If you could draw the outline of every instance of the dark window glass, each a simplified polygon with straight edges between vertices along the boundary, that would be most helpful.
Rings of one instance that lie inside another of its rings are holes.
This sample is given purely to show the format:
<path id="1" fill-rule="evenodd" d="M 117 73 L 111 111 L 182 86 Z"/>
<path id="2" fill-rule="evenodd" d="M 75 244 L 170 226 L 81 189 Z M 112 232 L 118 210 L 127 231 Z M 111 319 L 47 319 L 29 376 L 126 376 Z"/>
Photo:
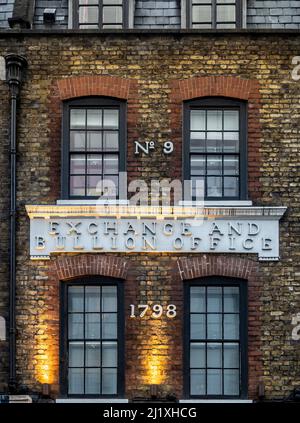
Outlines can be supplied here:
<path id="1" fill-rule="evenodd" d="M 245 395 L 246 385 L 245 365 L 246 361 L 246 309 L 244 309 L 246 302 L 245 282 L 240 283 L 233 281 L 232 285 L 228 279 L 224 284 L 220 279 L 218 286 L 216 278 L 207 283 L 204 281 L 196 285 L 187 286 L 187 297 L 188 311 L 186 323 L 187 345 L 186 361 L 188 368 L 188 376 L 186 380 L 186 385 L 189 396 L 240 397 Z"/>
<path id="2" fill-rule="evenodd" d="M 127 4 L 126 0 L 76 0 L 74 15 L 75 25 L 81 29 L 87 29 L 110 28 L 119 29 L 124 27 L 125 23 L 125 15 Z"/>
<path id="3" fill-rule="evenodd" d="M 113 100 L 104 99 L 83 101 L 77 100 L 65 105 L 64 136 L 63 175 L 63 194 L 65 198 L 84 197 L 90 198 L 97 197 L 106 192 L 106 196 L 114 198 L 118 197 L 119 185 L 119 172 L 125 170 L 125 111 L 124 104 Z"/>
<path id="4" fill-rule="evenodd" d="M 189 0 L 188 4 L 189 6 L 190 24 L 192 28 L 205 29 L 215 28 L 220 29 L 233 29 L 241 26 L 241 6 L 239 0 Z"/>
<path id="5" fill-rule="evenodd" d="M 110 395 L 115 396 L 121 393 L 122 388 L 118 374 L 122 374 L 120 355 L 122 351 L 122 334 L 118 286 L 113 284 L 91 284 L 87 283 L 83 285 L 71 284 L 64 288 L 64 300 L 67 305 L 67 312 L 64 317 L 66 323 L 64 345 L 68 357 L 65 370 L 66 384 L 65 390 L 68 395 L 86 396 L 91 395 L 101 396 Z"/>
<path id="6" fill-rule="evenodd" d="M 243 199 L 246 195 L 246 175 L 247 171 L 246 160 L 246 123 L 245 108 L 243 104 L 236 102 L 223 100 L 218 104 L 218 100 L 194 101 L 186 103 L 185 114 L 185 180 L 191 180 L 191 196 L 196 199 L 196 189 L 200 186 L 205 199 Z"/>

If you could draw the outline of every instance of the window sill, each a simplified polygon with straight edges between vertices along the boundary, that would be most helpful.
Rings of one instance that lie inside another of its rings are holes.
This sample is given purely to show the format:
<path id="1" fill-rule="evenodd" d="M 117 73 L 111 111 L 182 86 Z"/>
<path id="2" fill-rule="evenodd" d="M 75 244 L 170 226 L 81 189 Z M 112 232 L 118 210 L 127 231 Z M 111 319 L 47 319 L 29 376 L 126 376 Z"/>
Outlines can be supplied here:
<path id="1" fill-rule="evenodd" d="M 179 202 L 180 207 L 181 206 L 186 206 L 193 207 L 191 206 L 206 207 L 239 207 L 252 206 L 253 202 L 249 200 L 214 200 L 212 201 L 197 201 L 199 202 L 193 201 L 183 201 Z"/>
<path id="2" fill-rule="evenodd" d="M 114 398 L 58 398 L 57 400 L 56 398 L 56 403 L 128 403 L 129 401 L 128 399 Z"/>
<path id="3" fill-rule="evenodd" d="M 185 399 L 183 400 L 179 400 L 179 403 L 222 403 L 240 403 L 238 404 L 247 403 L 253 403 L 253 400 L 234 399 L 230 400 L 230 399 L 190 399 Z"/>
<path id="4" fill-rule="evenodd" d="M 66 200 L 57 200 L 56 204 L 59 205 L 67 205 L 65 206 L 72 205 L 120 205 L 124 206 L 129 205 L 129 200 L 108 200 L 88 199 L 68 199 Z"/>

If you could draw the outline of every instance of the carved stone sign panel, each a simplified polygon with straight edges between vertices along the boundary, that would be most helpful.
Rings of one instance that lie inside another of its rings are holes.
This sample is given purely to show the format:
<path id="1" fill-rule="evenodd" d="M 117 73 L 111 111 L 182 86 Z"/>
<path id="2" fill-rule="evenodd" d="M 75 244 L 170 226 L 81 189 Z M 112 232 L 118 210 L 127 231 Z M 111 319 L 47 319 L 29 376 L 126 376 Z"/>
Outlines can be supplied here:
<path id="1" fill-rule="evenodd" d="M 62 216 L 32 217 L 30 232 L 30 250 L 31 258 L 48 258 L 51 253 L 124 252 L 138 252 L 215 253 L 256 253 L 261 260 L 279 260 L 279 217 L 270 215 L 269 217 L 254 216 L 250 218 L 245 216 L 231 218 L 226 216 L 194 218 L 183 218 L 163 219 L 155 217 L 141 218 L 114 217 L 108 215 L 107 217 L 99 216 Z"/>

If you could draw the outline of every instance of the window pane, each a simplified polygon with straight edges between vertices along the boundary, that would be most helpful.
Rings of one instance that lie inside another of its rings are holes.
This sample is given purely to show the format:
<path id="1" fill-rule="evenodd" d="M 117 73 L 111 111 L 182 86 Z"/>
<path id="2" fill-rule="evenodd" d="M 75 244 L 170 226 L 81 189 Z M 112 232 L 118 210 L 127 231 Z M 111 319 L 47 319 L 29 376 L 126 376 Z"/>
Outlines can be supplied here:
<path id="1" fill-rule="evenodd" d="M 235 110 L 225 110 L 224 113 L 224 130 L 234 131 L 238 131 L 239 129 L 239 111 Z"/>
<path id="2" fill-rule="evenodd" d="M 105 110 L 104 111 L 104 128 L 113 129 L 118 129 L 119 125 L 119 111 L 117 110 L 113 110 L 107 109 Z"/>
<path id="3" fill-rule="evenodd" d="M 90 196 L 100 196 L 102 193 L 102 177 L 101 175 L 95 176 L 88 176 L 87 181 L 87 195 Z"/>
<path id="4" fill-rule="evenodd" d="M 100 394 L 100 385 L 101 381 L 100 374 L 100 369 L 86 369 L 85 372 L 85 393 L 88 394 Z"/>
<path id="5" fill-rule="evenodd" d="M 237 197 L 239 196 L 239 178 L 235 177 L 225 177 L 224 180 L 224 195 L 230 197 L 228 196 Z"/>
<path id="6" fill-rule="evenodd" d="M 102 110 L 100 109 L 91 109 L 87 110 L 87 128 L 90 129 L 100 129 L 102 126 Z"/>
<path id="7" fill-rule="evenodd" d="M 105 174 L 118 174 L 119 166 L 118 159 L 118 155 L 115 155 L 107 154 L 104 156 L 104 160 L 103 167 L 104 165 L 104 170 L 103 170 Z"/>
<path id="8" fill-rule="evenodd" d="M 205 137 L 205 132 L 191 132 L 190 149 L 191 152 L 205 152 L 205 141 L 206 135 Z"/>
<path id="9" fill-rule="evenodd" d="M 83 302 L 84 288 L 82 287 L 77 287 L 73 286 L 68 288 L 68 311 L 71 312 L 83 312 L 84 306 L 83 307 Z"/>
<path id="10" fill-rule="evenodd" d="M 190 115 L 190 130 L 193 131 L 205 131 L 206 127 L 206 111 L 204 110 L 191 110 Z"/>
<path id="11" fill-rule="evenodd" d="M 123 8 L 119 6 L 114 7 L 110 6 L 109 7 L 103 6 L 103 23 L 106 24 L 111 24 L 115 23 L 120 24 L 122 23 L 123 17 L 122 19 Z"/>
<path id="12" fill-rule="evenodd" d="M 205 368 L 206 366 L 206 357 L 205 359 L 206 353 L 205 344 L 203 343 L 191 343 L 190 346 L 190 367 L 193 368 Z"/>
<path id="13" fill-rule="evenodd" d="M 101 367 L 101 346 L 99 342 L 87 342 L 86 345 L 86 366 L 89 367 Z"/>
<path id="14" fill-rule="evenodd" d="M 193 177 L 192 175 L 191 180 L 191 193 L 193 198 L 197 198 L 198 200 L 202 201 L 204 197 L 205 187 L 205 176 L 200 177 L 202 176 Z"/>
<path id="15" fill-rule="evenodd" d="M 236 27 L 236 23 L 225 23 L 227 24 L 221 23 L 223 24 L 217 24 L 216 27 L 218 29 L 235 29 Z"/>
<path id="16" fill-rule="evenodd" d="M 204 6 L 193 6 L 192 11 L 192 22 L 211 22 L 211 6 L 207 5 L 202 5 Z"/>
<path id="17" fill-rule="evenodd" d="M 102 394 L 105 395 L 112 394 L 116 394 L 117 392 L 117 369 L 113 369 L 105 368 L 102 371 Z"/>
<path id="18" fill-rule="evenodd" d="M 84 174 L 85 172 L 85 155 L 77 154 L 75 155 L 71 155 L 70 160 L 70 173 L 73 174 Z"/>
<path id="19" fill-rule="evenodd" d="M 87 286 L 85 289 L 85 311 L 88 312 L 100 312 L 100 287 L 95 286 Z"/>
<path id="20" fill-rule="evenodd" d="M 118 132 L 114 131 L 105 131 L 103 134 L 103 150 L 108 151 L 118 151 L 119 145 L 118 139 L 119 137 Z"/>
<path id="21" fill-rule="evenodd" d="M 206 337 L 206 322 L 205 315 L 203 314 L 192 314 L 191 317 L 191 326 L 190 330 L 191 334 L 191 339 L 205 339 Z"/>
<path id="22" fill-rule="evenodd" d="M 234 156 L 228 155 L 229 156 L 224 156 L 224 175 L 238 175 L 239 173 L 239 158 L 238 156 Z"/>
<path id="23" fill-rule="evenodd" d="M 222 152 L 222 132 L 209 132 L 207 133 L 206 150 L 208 152 Z"/>
<path id="24" fill-rule="evenodd" d="M 83 314 L 69 314 L 68 321 L 69 321 L 68 328 L 69 335 L 69 339 L 82 339 L 84 335 L 83 326 Z"/>
<path id="25" fill-rule="evenodd" d="M 70 195 L 82 196 L 85 195 L 85 176 L 71 176 L 70 179 Z"/>
<path id="26" fill-rule="evenodd" d="M 106 314 L 102 314 L 102 338 L 105 339 L 113 339 L 117 338 L 117 314 L 115 313 L 104 313 Z"/>
<path id="27" fill-rule="evenodd" d="M 190 306 L 191 312 L 196 312 L 200 313 L 200 312 L 204 313 L 206 311 L 205 308 L 205 287 L 191 287 L 190 292 Z"/>
<path id="28" fill-rule="evenodd" d="M 238 313 L 239 311 L 239 288 L 237 287 L 224 287 L 224 312 L 234 313 Z"/>
<path id="29" fill-rule="evenodd" d="M 211 23 L 199 24 L 195 24 L 195 22 L 192 26 L 192 28 L 199 29 L 210 29 L 212 28 L 212 24 Z"/>
<path id="30" fill-rule="evenodd" d="M 116 4 L 122 5 L 123 1 L 124 0 L 103 0 L 103 4 L 106 5 L 118 5 Z"/>
<path id="31" fill-rule="evenodd" d="M 239 151 L 239 133 L 235 132 L 225 132 L 224 135 L 223 147 L 223 151 L 226 153 L 238 153 Z"/>
<path id="32" fill-rule="evenodd" d="M 99 2 L 99 0 L 79 0 L 79 5 L 97 5 Z"/>
<path id="33" fill-rule="evenodd" d="M 117 310 L 117 287 L 112 286 L 108 286 L 106 287 L 102 287 L 102 311 L 105 312 L 116 312 Z"/>
<path id="34" fill-rule="evenodd" d="M 207 394 L 210 395 L 218 395 L 222 394 L 222 370 L 208 369 L 207 372 Z"/>
<path id="35" fill-rule="evenodd" d="M 224 367 L 227 368 L 239 368 L 239 344 L 231 343 L 225 343 L 224 346 Z"/>
<path id="36" fill-rule="evenodd" d="M 68 375 L 69 389 L 69 394 L 83 394 L 84 392 L 84 369 L 80 369 L 72 368 L 74 369 L 69 369 Z"/>
<path id="37" fill-rule="evenodd" d="M 236 18 L 236 6 L 232 5 L 233 6 L 229 5 L 225 6 L 219 5 L 221 6 L 217 6 L 217 22 L 235 22 Z"/>
<path id="38" fill-rule="evenodd" d="M 220 177 L 207 177 L 207 196 L 210 197 L 221 197 L 222 195 L 222 178 Z"/>
<path id="39" fill-rule="evenodd" d="M 71 109 L 70 114 L 70 125 L 71 129 L 85 128 L 86 114 L 86 110 L 84 109 Z"/>
<path id="40" fill-rule="evenodd" d="M 100 314 L 87 314 L 85 317 L 86 320 L 85 325 L 85 335 L 87 339 L 99 339 L 100 337 Z"/>
<path id="41" fill-rule="evenodd" d="M 84 365 L 84 343 L 82 342 L 70 342 L 69 345 L 69 367 L 83 367 Z"/>
<path id="42" fill-rule="evenodd" d="M 98 151 L 102 150 L 102 133 L 100 132 L 94 132 L 90 131 L 88 132 L 87 133 L 87 150 L 90 151 Z"/>
<path id="43" fill-rule="evenodd" d="M 118 196 L 119 182 L 118 184 L 119 178 L 119 176 L 116 176 L 104 175 L 103 184 L 103 192 L 106 197 L 116 198 Z"/>
<path id="44" fill-rule="evenodd" d="M 222 312 L 222 288 L 220 287 L 207 287 L 207 311 L 210 312 Z"/>
<path id="45" fill-rule="evenodd" d="M 117 367 L 117 342 L 103 342 L 102 347 L 102 366 L 105 367 Z"/>
<path id="46" fill-rule="evenodd" d="M 207 174 L 210 175 L 222 175 L 222 156 L 220 155 L 216 156 L 207 156 Z"/>
<path id="47" fill-rule="evenodd" d="M 97 24 L 99 19 L 99 11 L 97 6 L 91 6 L 87 7 L 80 7 L 79 10 L 79 23 L 83 23 L 84 24 L 88 23 L 93 24 Z"/>
<path id="48" fill-rule="evenodd" d="M 222 315 L 220 314 L 208 314 L 207 317 L 207 338 L 210 339 L 221 339 L 222 337 Z"/>
<path id="49" fill-rule="evenodd" d="M 235 314 L 225 314 L 224 317 L 224 338 L 227 339 L 239 339 L 239 315 Z"/>
<path id="50" fill-rule="evenodd" d="M 199 156 L 194 155 L 192 156 L 191 157 L 191 175 L 205 175 L 205 156 L 203 156 L 197 155 Z"/>
<path id="51" fill-rule="evenodd" d="M 220 131 L 222 131 L 223 127 L 222 121 L 223 115 L 223 114 L 222 110 L 208 110 L 207 113 L 207 130 Z"/>
<path id="52" fill-rule="evenodd" d="M 79 132 L 71 131 L 70 134 L 70 151 L 84 151 L 85 149 L 85 132 Z"/>
<path id="53" fill-rule="evenodd" d="M 224 370 L 224 395 L 233 395 L 238 396 L 239 394 L 239 370 Z"/>
<path id="54" fill-rule="evenodd" d="M 207 367 L 210 368 L 221 368 L 222 366 L 222 344 L 212 343 L 208 343 L 207 346 Z"/>
<path id="55" fill-rule="evenodd" d="M 90 174 L 101 174 L 102 172 L 102 155 L 100 154 L 95 154 L 91 155 L 87 155 L 87 173 Z"/>
<path id="56" fill-rule="evenodd" d="M 206 393 L 205 372 L 205 370 L 192 369 L 190 372 L 190 385 L 191 383 L 190 389 L 191 395 L 205 395 Z"/>

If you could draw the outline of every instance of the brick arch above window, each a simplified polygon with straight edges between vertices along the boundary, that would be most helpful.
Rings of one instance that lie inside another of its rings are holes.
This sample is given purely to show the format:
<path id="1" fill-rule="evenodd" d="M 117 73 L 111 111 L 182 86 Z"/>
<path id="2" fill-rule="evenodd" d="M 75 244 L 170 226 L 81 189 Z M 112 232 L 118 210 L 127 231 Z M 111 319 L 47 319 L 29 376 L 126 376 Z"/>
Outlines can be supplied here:
<path id="1" fill-rule="evenodd" d="M 128 100 L 135 95 L 136 85 L 136 81 L 130 79 L 111 76 L 82 76 L 78 77 L 74 77 L 62 79 L 57 81 L 58 92 L 60 100 L 65 100 L 78 97 L 99 96 L 105 96 Z"/>
<path id="2" fill-rule="evenodd" d="M 257 263 L 251 260 L 238 257 L 233 257 L 214 255 L 207 256 L 207 255 L 191 258 L 179 258 L 177 262 L 181 280 L 187 280 L 209 276 L 221 276 L 238 278 L 248 280 L 253 278 L 257 272 Z"/>
<path id="3" fill-rule="evenodd" d="M 67 280 L 76 278 L 82 276 L 93 275 L 106 276 L 121 279 L 126 279 L 129 265 L 127 260 L 119 257 L 102 255 L 83 254 L 85 255 L 67 256 L 62 256 L 57 258 L 54 262 L 54 271 L 56 274 L 58 280 Z"/>
<path id="4" fill-rule="evenodd" d="M 247 79 L 231 76 L 207 76 L 205 77 L 197 77 L 181 80 L 176 80 L 171 82 L 171 99 L 176 102 L 180 102 L 193 99 L 193 98 L 208 97 L 227 97 L 242 100 L 254 100 L 258 101 L 260 97 L 259 90 L 259 83 L 257 80 Z"/>

